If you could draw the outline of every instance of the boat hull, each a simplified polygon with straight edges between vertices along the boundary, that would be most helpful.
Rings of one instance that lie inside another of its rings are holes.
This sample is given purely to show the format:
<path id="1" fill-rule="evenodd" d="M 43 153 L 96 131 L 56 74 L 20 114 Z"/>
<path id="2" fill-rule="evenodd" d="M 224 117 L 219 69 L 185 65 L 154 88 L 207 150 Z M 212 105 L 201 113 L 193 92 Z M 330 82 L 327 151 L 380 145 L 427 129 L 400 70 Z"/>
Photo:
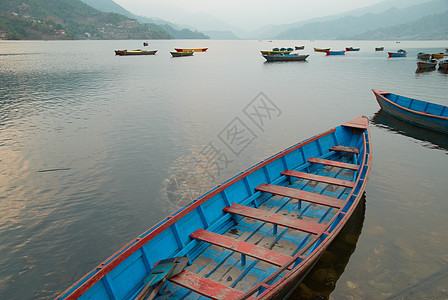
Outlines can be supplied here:
<path id="1" fill-rule="evenodd" d="M 273 50 L 262 50 L 260 51 L 263 56 L 268 55 L 286 55 L 291 53 L 293 51 L 285 50 L 284 51 L 278 50 L 279 51 Z"/>
<path id="2" fill-rule="evenodd" d="M 435 69 L 438 63 L 437 60 L 428 60 L 421 62 L 417 62 L 417 65 L 419 69 Z"/>
<path id="3" fill-rule="evenodd" d="M 388 52 L 389 58 L 396 57 L 406 57 L 407 53 L 406 51 L 402 52 Z"/>
<path id="4" fill-rule="evenodd" d="M 357 48 L 350 47 L 346 48 L 346 51 L 360 51 L 360 48 Z"/>
<path id="5" fill-rule="evenodd" d="M 317 52 L 326 52 L 330 50 L 330 48 L 314 48 L 314 51 Z"/>
<path id="6" fill-rule="evenodd" d="M 448 60 L 442 60 L 444 61 L 439 61 L 438 66 L 439 64 L 439 69 L 444 70 L 448 69 Z"/>
<path id="7" fill-rule="evenodd" d="M 286 54 L 288 55 L 263 55 L 264 58 L 269 62 L 288 61 L 305 61 L 308 57 L 310 55 L 292 55 Z"/>
<path id="8" fill-rule="evenodd" d="M 169 278 L 160 291 L 160 298 L 180 299 L 197 298 L 197 294 L 214 299 L 273 299 L 286 293 L 302 279 L 340 232 L 362 199 L 370 174 L 372 160 L 371 145 L 367 117 L 360 117 L 298 143 L 258 163 L 211 190 L 164 219 L 121 249 L 61 294 L 57 299 L 134 299 L 144 288 L 145 279 L 157 262 L 168 258 L 187 256 L 192 263 L 175 276 Z M 225 271 L 225 280 L 219 280 L 223 275 Z"/>
<path id="9" fill-rule="evenodd" d="M 437 104 L 401 96 L 373 89 L 373 92 L 379 105 L 384 111 L 397 118 L 412 124 L 448 134 L 448 107 Z"/>
<path id="10" fill-rule="evenodd" d="M 435 53 L 431 54 L 431 58 L 434 59 L 443 59 L 445 55 L 445 54 L 441 52 L 442 53 Z"/>
<path id="11" fill-rule="evenodd" d="M 431 58 L 431 54 L 423 53 L 418 53 L 417 56 L 418 59 L 425 60 L 429 60 Z"/>
<path id="12" fill-rule="evenodd" d="M 140 55 L 155 55 L 158 50 L 115 50 L 116 55 L 123 56 Z"/>
<path id="13" fill-rule="evenodd" d="M 177 52 L 170 51 L 172 52 L 170 52 L 173 57 L 178 57 L 189 56 L 193 56 L 194 52 L 194 51 Z"/>
<path id="14" fill-rule="evenodd" d="M 192 52 L 190 51 L 197 52 L 204 52 L 208 50 L 208 48 L 190 48 L 192 49 L 184 48 L 175 48 L 175 51 L 178 52 Z"/>
<path id="15" fill-rule="evenodd" d="M 347 51 L 326 51 L 326 54 L 329 55 L 345 55 L 345 52 Z"/>
<path id="16" fill-rule="evenodd" d="M 383 51 L 384 49 L 384 47 L 379 47 L 375 48 L 375 51 Z"/>

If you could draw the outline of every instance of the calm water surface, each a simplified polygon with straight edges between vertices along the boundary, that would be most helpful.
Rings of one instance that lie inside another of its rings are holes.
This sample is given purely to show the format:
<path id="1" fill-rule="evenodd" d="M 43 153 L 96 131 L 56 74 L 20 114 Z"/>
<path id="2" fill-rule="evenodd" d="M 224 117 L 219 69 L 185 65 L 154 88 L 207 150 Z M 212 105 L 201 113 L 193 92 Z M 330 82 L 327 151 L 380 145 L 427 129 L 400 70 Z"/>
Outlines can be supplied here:
<path id="1" fill-rule="evenodd" d="M 374 88 L 448 105 L 448 75 L 437 71 L 416 73 L 416 54 L 421 51 L 432 53 L 444 51 L 448 41 L 407 42 L 283 41 L 151 41 L 150 48 L 160 50 L 155 56 L 119 57 L 114 55 L 113 49 L 134 49 L 142 46 L 142 41 L 0 42 L 0 299 L 51 299 L 131 240 L 191 198 L 279 150 L 327 129 L 362 115 L 370 117 L 374 162 L 361 213 L 310 275 L 318 287 L 306 281 L 292 299 L 320 295 L 337 299 L 446 298 L 448 294 L 448 233 L 447 229 L 448 187 L 446 173 L 448 165 L 448 136 L 412 126 L 389 117 L 380 111 L 372 92 Z M 311 54 L 306 62 L 266 63 L 258 51 L 305 44 L 304 53 Z M 243 149 L 229 149 L 221 133 L 238 121 L 252 131 L 252 141 Z M 207 177 L 198 158 L 212 148 L 217 158 L 226 158 L 219 168 L 209 167 Z M 206 53 L 197 53 L 192 57 L 172 58 L 169 52 L 175 47 L 210 47 Z M 348 46 L 361 47 L 361 51 L 335 57 L 313 52 L 312 47 L 343 49 Z M 265 110 L 258 120 L 248 112 L 254 102 L 262 99 L 276 110 Z M 388 59 L 386 51 L 408 49 L 408 57 Z M 385 46 L 385 52 L 374 52 L 377 46 Z M 195 183 L 184 184 L 192 175 Z"/>

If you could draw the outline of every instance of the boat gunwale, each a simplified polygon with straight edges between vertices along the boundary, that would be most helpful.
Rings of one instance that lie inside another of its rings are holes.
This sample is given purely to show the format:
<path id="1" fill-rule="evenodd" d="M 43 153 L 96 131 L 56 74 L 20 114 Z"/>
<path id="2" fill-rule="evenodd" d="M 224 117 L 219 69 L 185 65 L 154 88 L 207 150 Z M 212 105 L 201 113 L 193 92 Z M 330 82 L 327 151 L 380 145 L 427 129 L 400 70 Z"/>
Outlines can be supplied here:
<path id="1" fill-rule="evenodd" d="M 168 228 L 179 220 L 214 196 L 220 193 L 235 183 L 263 167 L 295 150 L 332 133 L 337 132 L 335 127 L 313 136 L 287 148 L 278 152 L 270 157 L 255 164 L 219 185 L 215 187 L 165 218 L 154 225 L 149 229 L 127 244 L 81 278 L 60 294 L 56 299 L 75 299 L 83 294 L 117 266 L 151 240 L 159 234 Z"/>
<path id="2" fill-rule="evenodd" d="M 398 108 L 408 112 L 416 114 L 422 116 L 444 120 L 448 121 L 448 117 L 445 117 L 432 114 L 424 112 L 421 112 L 407 108 L 403 106 L 399 105 L 384 97 L 385 94 L 393 94 L 395 93 L 386 92 L 375 89 L 372 89 L 372 92 L 378 97 L 379 97 L 388 103 Z M 427 103 L 432 103 L 427 101 L 412 98 L 406 97 L 407 98 L 421 101 Z M 401 96 L 397 94 L 396 94 L 394 95 Z M 446 107 L 448 106 L 440 105 Z"/>

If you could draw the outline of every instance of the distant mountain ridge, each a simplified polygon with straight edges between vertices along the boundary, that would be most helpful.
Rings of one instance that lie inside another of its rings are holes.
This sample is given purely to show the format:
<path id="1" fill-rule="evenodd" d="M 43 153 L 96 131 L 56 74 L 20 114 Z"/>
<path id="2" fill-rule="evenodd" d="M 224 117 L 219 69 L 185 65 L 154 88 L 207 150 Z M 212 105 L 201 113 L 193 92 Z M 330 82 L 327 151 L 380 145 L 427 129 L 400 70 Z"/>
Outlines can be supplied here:
<path id="1" fill-rule="evenodd" d="M 448 0 L 432 0 L 422 3 L 416 4 L 412 6 L 399 9 L 393 6 L 387 10 L 380 13 L 368 13 L 358 16 L 346 15 L 335 20 L 319 22 L 307 23 L 299 27 L 291 28 L 275 36 L 274 39 L 346 39 L 350 37 L 367 31 L 410 22 L 425 16 L 436 14 L 442 11 L 448 10 Z"/>
<path id="2" fill-rule="evenodd" d="M 349 37 L 350 40 L 448 40 L 448 9 L 447 11 L 433 15 L 424 17 L 414 21 L 403 24 L 401 24 L 369 31 Z"/>
<path id="3" fill-rule="evenodd" d="M 250 32 L 243 38 L 262 39 L 347 39 L 348 37 L 368 31 L 409 22 L 416 19 L 429 15 L 436 14 L 447 9 L 448 5 L 448 0 L 387 0 L 365 7 L 345 12 L 340 14 L 311 19 L 290 24 L 272 25 L 267 25 L 255 31 Z"/>

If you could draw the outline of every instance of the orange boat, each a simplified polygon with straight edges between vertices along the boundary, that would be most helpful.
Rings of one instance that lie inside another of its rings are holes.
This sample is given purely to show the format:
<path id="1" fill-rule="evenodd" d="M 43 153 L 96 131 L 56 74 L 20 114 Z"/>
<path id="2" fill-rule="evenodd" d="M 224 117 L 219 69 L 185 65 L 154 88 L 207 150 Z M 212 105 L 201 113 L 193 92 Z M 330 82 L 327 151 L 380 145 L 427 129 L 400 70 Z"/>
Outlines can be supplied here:
<path id="1" fill-rule="evenodd" d="M 182 48 L 176 48 L 174 49 L 178 52 L 191 52 L 189 51 L 198 52 L 203 52 L 207 51 L 208 48 L 196 48 L 192 49 Z"/>

